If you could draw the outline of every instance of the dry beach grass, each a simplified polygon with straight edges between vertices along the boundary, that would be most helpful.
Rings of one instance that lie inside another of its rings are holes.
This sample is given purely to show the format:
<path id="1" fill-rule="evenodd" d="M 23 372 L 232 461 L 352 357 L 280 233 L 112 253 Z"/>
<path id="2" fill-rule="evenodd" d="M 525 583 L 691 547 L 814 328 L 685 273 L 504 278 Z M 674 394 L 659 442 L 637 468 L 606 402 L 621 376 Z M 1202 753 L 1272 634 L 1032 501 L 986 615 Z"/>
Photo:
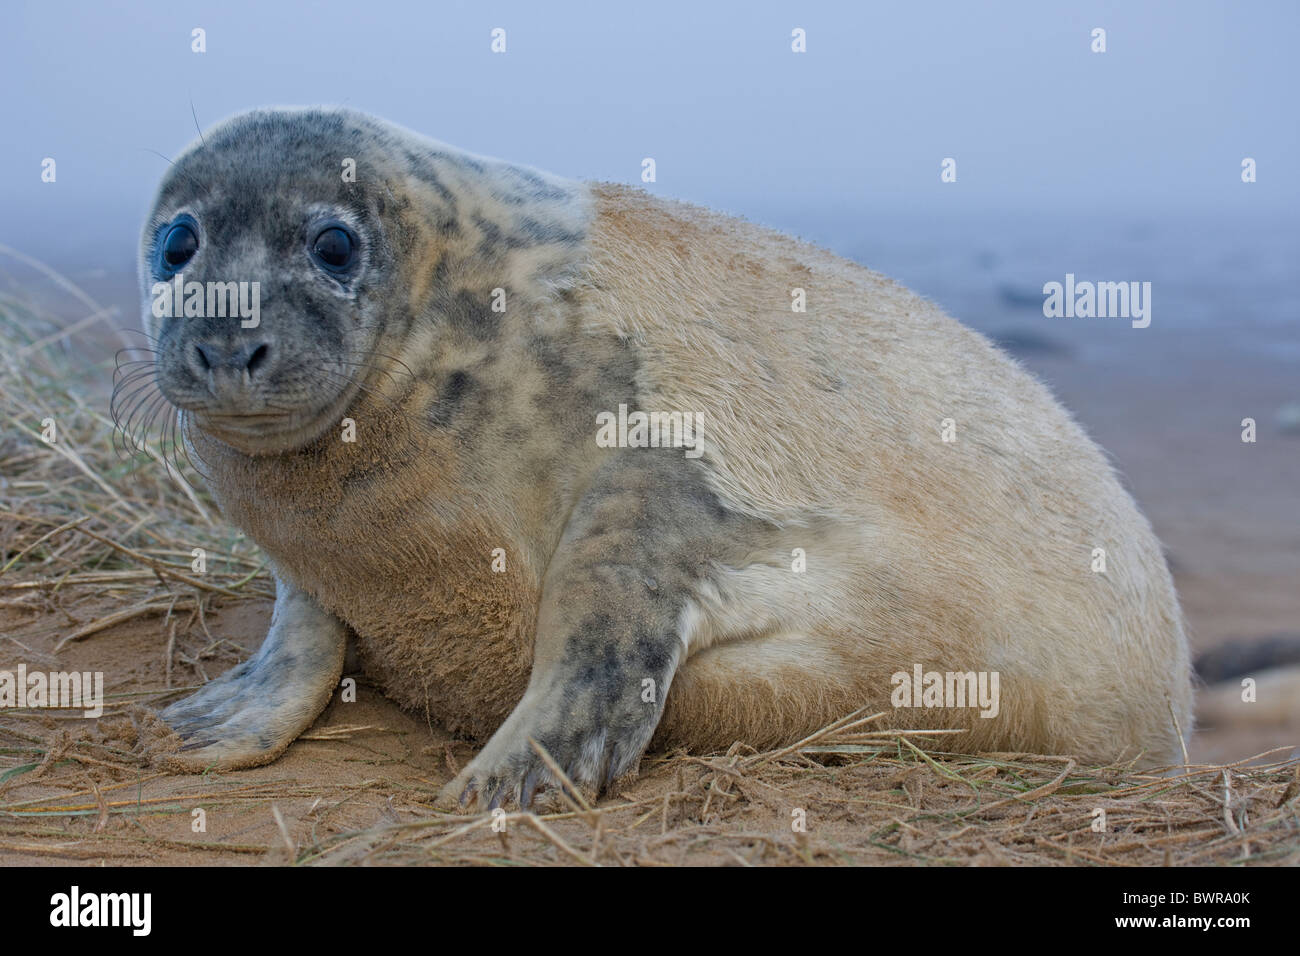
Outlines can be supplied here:
<path id="1" fill-rule="evenodd" d="M 207 498 L 184 480 L 165 441 L 127 458 L 116 445 L 101 386 L 113 364 L 85 367 L 52 321 L 28 302 L 0 297 L 0 669 L 104 671 L 107 697 L 103 718 L 39 709 L 0 711 L 0 863 L 82 862 L 121 864 L 726 864 L 1247 865 L 1300 863 L 1300 761 L 1282 758 L 1174 768 L 1167 774 L 1083 765 L 1067 756 L 1014 754 L 945 755 L 942 733 L 894 733 L 885 714 L 852 714 L 795 746 L 760 754 L 736 744 L 726 755 L 651 755 L 638 779 L 593 807 L 578 802 L 555 814 L 466 817 L 443 815 L 431 807 L 438 788 L 473 752 L 470 746 L 395 708 L 362 681 L 356 704 L 336 702 L 283 759 L 267 767 L 218 775 L 176 776 L 152 770 L 144 753 L 156 729 L 145 709 L 210 679 L 257 647 L 269 609 L 271 586 L 256 548 L 224 525 Z M 51 445 L 40 437 L 43 419 L 55 421 L 59 438 Z M 190 570 L 194 547 L 208 555 L 204 574 Z"/>

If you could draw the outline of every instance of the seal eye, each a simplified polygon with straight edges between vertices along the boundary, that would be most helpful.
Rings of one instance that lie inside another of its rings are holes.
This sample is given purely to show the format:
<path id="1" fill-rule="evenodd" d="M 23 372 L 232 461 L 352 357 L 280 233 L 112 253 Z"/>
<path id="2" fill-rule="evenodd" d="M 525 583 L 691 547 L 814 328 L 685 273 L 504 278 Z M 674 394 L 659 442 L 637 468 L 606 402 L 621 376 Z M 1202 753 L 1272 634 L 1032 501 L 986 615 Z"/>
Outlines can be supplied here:
<path id="1" fill-rule="evenodd" d="M 321 231 L 316 238 L 313 245 L 313 253 L 323 266 L 332 271 L 344 271 L 353 260 L 354 246 L 352 238 L 342 227 L 330 226 Z"/>
<path id="2" fill-rule="evenodd" d="M 184 223 L 177 223 L 170 228 L 163 240 L 161 247 L 161 254 L 164 265 L 168 268 L 173 270 L 183 265 L 191 259 L 197 251 L 199 244 L 197 235 L 191 227 Z"/>

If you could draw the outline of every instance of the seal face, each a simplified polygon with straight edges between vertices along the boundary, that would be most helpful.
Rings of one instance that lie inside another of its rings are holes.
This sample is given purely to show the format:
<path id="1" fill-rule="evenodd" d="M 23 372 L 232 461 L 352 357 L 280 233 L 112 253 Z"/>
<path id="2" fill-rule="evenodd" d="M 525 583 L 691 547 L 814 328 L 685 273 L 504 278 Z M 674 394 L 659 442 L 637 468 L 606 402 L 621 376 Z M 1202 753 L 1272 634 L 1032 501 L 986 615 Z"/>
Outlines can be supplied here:
<path id="1" fill-rule="evenodd" d="M 399 702 L 487 744 L 441 796 L 449 805 L 525 803 L 557 786 L 552 765 L 593 794 L 634 770 L 648 745 L 717 748 L 787 744 L 862 706 L 889 711 L 893 726 L 953 728 L 953 746 L 1167 760 L 1179 750 L 1172 714 L 1187 728 L 1190 686 L 1181 616 L 1157 541 L 1097 449 L 1039 384 L 972 332 L 879 275 L 758 227 L 612 185 L 590 186 L 458 151 L 359 113 L 339 110 L 263 110 L 230 119 L 179 159 L 164 179 L 141 241 L 141 278 L 161 391 L 178 410 L 188 449 L 226 515 L 269 555 L 278 585 L 273 624 L 258 654 L 162 714 L 186 742 L 164 760 L 179 769 L 248 766 L 273 760 L 322 712 L 340 678 L 347 642 L 355 638 L 367 671 Z M 918 668 L 993 678 L 1000 701 L 920 710 L 896 706 L 897 676 Z M 1094 574 L 1086 560 L 1095 542 L 1110 553 L 1112 574 Z M 206 308 L 213 288 L 239 310 Z M 949 419 L 961 438 L 941 438 Z M 791 313 L 796 291 L 809 308 Z"/>

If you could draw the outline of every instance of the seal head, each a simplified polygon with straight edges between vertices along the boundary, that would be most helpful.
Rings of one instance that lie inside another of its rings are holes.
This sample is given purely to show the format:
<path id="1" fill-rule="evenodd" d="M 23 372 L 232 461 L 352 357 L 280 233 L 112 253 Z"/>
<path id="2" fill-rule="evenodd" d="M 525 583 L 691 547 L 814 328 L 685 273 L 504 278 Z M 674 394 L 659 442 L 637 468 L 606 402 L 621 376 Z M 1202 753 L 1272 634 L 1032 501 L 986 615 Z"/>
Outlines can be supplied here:
<path id="1" fill-rule="evenodd" d="M 360 396 L 392 393 L 396 376 L 412 372 L 403 362 L 413 335 L 423 336 L 417 356 L 425 359 L 440 326 L 456 324 L 455 303 L 437 300 L 449 288 L 465 289 L 469 272 L 485 271 L 523 284 L 547 270 L 546 256 L 515 264 L 502 260 L 538 246 L 562 249 L 561 238 L 574 231 L 564 219 L 582 214 L 580 195 L 557 178 L 459 152 L 348 110 L 279 110 L 254 111 L 227 121 L 177 159 L 162 182 L 142 236 L 140 262 L 145 327 L 156 347 L 156 381 L 163 394 L 194 425 L 243 454 L 264 455 L 296 450 L 319 438 Z M 527 202 L 531 209 L 527 233 L 547 242 L 503 243 L 500 237 L 522 233 L 510 210 Z"/>

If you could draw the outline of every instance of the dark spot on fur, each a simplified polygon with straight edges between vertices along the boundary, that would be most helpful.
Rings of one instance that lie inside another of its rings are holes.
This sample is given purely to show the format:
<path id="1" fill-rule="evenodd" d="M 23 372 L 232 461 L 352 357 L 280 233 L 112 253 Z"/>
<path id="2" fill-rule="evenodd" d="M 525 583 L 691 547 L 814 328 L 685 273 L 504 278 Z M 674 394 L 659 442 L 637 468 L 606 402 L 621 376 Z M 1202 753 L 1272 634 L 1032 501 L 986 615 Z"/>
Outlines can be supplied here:
<path id="1" fill-rule="evenodd" d="M 593 638 L 598 643 L 601 638 L 611 633 L 614 621 L 613 617 L 609 613 L 602 611 L 593 611 L 582 618 L 578 623 L 566 646 L 566 658 L 572 653 L 576 656 L 585 656 L 585 649 L 590 646 Z"/>
<path id="2" fill-rule="evenodd" d="M 430 158 L 408 148 L 405 152 L 408 163 L 419 179 L 435 191 L 439 196 L 453 211 L 456 207 L 456 200 L 454 194 L 441 180 L 434 164 Z"/>
<path id="3" fill-rule="evenodd" d="M 499 335 L 502 313 L 492 312 L 490 297 L 463 289 L 457 292 L 447 309 L 447 316 L 451 327 L 464 333 L 477 341 L 486 342 L 494 339 Z"/>
<path id="4" fill-rule="evenodd" d="M 546 244 L 576 245 L 586 239 L 583 234 L 566 229 L 556 224 L 548 224 L 530 217 L 523 217 L 506 230 L 497 224 L 481 216 L 475 216 L 473 222 L 482 234 L 477 253 L 485 258 L 498 255 L 502 252 Z"/>
<path id="5" fill-rule="evenodd" d="M 437 158 L 455 165 L 461 168 L 469 170 L 480 174 L 486 170 L 486 164 L 479 160 L 467 155 L 457 154 L 456 155 L 438 152 L 434 154 Z"/>
<path id="6" fill-rule="evenodd" d="M 544 224 L 528 216 L 518 221 L 517 227 L 535 244 L 547 244 L 551 243 L 574 244 L 581 243 L 585 238 L 583 234 L 571 231 L 554 224 Z"/>
<path id="7" fill-rule="evenodd" d="M 521 236 L 504 232 L 500 226 L 480 216 L 475 216 L 473 220 L 474 224 L 482 233 L 482 237 L 476 249 L 476 254 L 483 258 L 489 259 L 499 257 L 503 252 L 526 247 L 534 244 Z"/>
<path id="8" fill-rule="evenodd" d="M 529 170 L 517 167 L 512 170 L 517 178 L 525 184 L 530 198 L 545 200 L 566 200 L 571 198 L 567 191 L 546 181 L 544 178 Z"/>
<path id="9" fill-rule="evenodd" d="M 535 335 L 528 343 L 530 352 L 543 372 L 553 384 L 567 384 L 573 379 L 573 371 L 568 360 L 566 347 L 564 341 L 558 338 L 549 338 Z"/>
<path id="10" fill-rule="evenodd" d="M 668 671 L 673 662 L 673 655 L 671 650 L 660 641 L 656 641 L 647 633 L 643 632 L 637 637 L 634 649 L 635 657 L 639 665 L 645 669 L 646 675 L 658 679 Z"/>
<path id="11" fill-rule="evenodd" d="M 437 403 L 430 411 L 430 422 L 436 427 L 447 427 L 464 403 L 467 396 L 477 385 L 475 379 L 463 370 L 457 370 L 448 377 L 441 388 Z"/>

